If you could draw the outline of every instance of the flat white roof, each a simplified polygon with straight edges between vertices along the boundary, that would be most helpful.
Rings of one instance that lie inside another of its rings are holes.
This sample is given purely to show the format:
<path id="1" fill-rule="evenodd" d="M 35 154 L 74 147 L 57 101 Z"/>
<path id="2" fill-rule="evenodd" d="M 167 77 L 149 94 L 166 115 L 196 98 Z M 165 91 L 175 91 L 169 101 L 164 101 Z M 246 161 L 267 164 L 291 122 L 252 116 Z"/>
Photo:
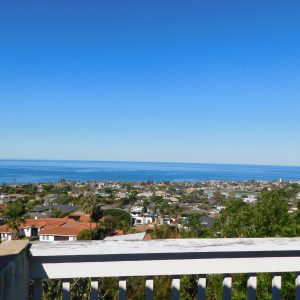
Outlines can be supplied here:
<path id="1" fill-rule="evenodd" d="M 130 240 L 119 240 L 85 241 L 79 241 L 49 242 L 52 244 L 41 242 L 33 242 L 30 248 L 30 254 L 33 256 L 48 256 L 67 255 L 100 255 L 129 254 L 133 255 L 137 254 L 188 253 L 195 253 L 242 252 L 246 253 L 253 252 L 300 251 L 300 238 L 225 238 L 223 239 L 177 239 L 155 240 L 143 241 L 134 239 Z"/>
<path id="2" fill-rule="evenodd" d="M 140 241 L 144 239 L 146 233 L 144 232 L 140 233 L 130 234 L 123 235 L 119 235 L 108 237 L 107 237 L 103 240 L 108 241 L 127 241 L 138 240 Z"/>

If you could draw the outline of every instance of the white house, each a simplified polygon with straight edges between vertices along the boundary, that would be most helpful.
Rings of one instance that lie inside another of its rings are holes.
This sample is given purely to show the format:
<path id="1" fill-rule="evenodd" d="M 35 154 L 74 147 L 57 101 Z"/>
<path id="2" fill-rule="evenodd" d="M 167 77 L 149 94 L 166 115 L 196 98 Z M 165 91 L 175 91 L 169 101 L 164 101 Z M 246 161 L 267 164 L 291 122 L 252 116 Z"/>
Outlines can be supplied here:
<path id="1" fill-rule="evenodd" d="M 134 217 L 138 217 L 142 216 L 143 207 L 139 206 L 133 206 L 130 211 L 131 216 Z"/>
<path id="2" fill-rule="evenodd" d="M 145 214 L 144 216 L 140 216 L 134 217 L 134 226 L 141 225 L 145 225 L 153 223 L 155 221 L 153 217 L 150 215 Z"/>
<path id="3" fill-rule="evenodd" d="M 244 198 L 243 197 L 243 202 L 246 203 L 255 203 L 257 199 L 256 199 L 254 195 L 249 195 L 248 197 Z"/>
<path id="4" fill-rule="evenodd" d="M 21 237 L 25 237 L 29 238 L 34 237 L 39 237 L 40 242 L 41 241 L 76 240 L 77 235 L 84 230 L 89 230 L 91 225 L 91 228 L 95 228 L 97 224 L 93 223 L 76 221 L 71 218 L 47 218 L 43 219 L 27 219 L 22 222 L 19 227 L 19 234 Z M 0 234 L 1 240 L 11 240 L 13 231 L 14 230 L 7 225 L 2 225 L 0 228 Z"/>
<path id="5" fill-rule="evenodd" d="M 2 225 L 4 226 L 0 226 L 0 235 L 1 241 L 5 241 L 13 239 L 12 238 L 12 231 L 14 231 L 10 228 L 4 227 L 6 228 L 2 227 L 7 225 Z"/>
<path id="6" fill-rule="evenodd" d="M 79 222 L 73 221 L 75 222 L 69 222 L 64 224 L 60 226 L 54 226 L 50 228 L 41 230 L 38 235 L 40 241 L 73 241 L 77 240 L 77 238 L 78 234 L 84 230 L 89 230 L 91 225 L 92 229 L 96 227 L 96 223 L 83 222 Z"/>

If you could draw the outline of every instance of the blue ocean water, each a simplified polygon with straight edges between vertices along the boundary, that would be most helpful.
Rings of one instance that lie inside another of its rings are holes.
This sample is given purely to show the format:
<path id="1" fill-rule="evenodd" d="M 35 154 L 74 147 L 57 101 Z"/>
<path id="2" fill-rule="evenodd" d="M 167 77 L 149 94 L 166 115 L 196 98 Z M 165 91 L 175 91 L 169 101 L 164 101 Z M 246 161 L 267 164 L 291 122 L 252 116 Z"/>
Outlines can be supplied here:
<path id="1" fill-rule="evenodd" d="M 0 183 L 19 183 L 56 182 L 62 179 L 74 181 L 91 181 L 95 180 L 104 181 L 145 181 L 149 180 L 158 181 L 180 181 L 215 180 L 234 180 L 241 181 L 254 179 L 255 180 L 266 180 L 270 181 L 279 179 L 286 180 L 300 180 L 300 167 L 284 166 L 243 165 L 217 164 L 183 163 L 163 163 L 141 162 L 120 162 L 98 161 L 59 161 L 25 160 L 0 160 Z"/>

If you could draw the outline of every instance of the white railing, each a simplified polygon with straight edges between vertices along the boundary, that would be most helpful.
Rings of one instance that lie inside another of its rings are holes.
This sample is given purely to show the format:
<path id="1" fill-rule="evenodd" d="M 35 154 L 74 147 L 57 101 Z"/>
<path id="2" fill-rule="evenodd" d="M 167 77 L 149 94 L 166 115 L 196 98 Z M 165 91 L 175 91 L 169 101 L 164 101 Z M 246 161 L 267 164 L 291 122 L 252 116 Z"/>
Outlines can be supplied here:
<path id="1" fill-rule="evenodd" d="M 91 299 L 98 299 L 98 278 L 107 277 L 119 277 L 119 299 L 126 299 L 126 278 L 134 276 L 146 276 L 146 300 L 153 299 L 153 276 L 168 275 L 173 276 L 171 289 L 172 299 L 179 299 L 180 291 L 180 275 L 198 274 L 198 299 L 206 299 L 206 274 L 224 274 L 223 285 L 223 299 L 231 299 L 232 285 L 232 274 L 243 273 L 248 275 L 247 287 L 248 291 L 248 299 L 256 299 L 257 281 L 256 273 L 272 273 L 272 299 L 281 299 L 281 272 L 300 272 L 300 238 L 284 238 L 254 239 L 185 239 L 138 241 L 88 241 L 44 243 L 40 242 L 32 244 L 29 250 L 30 262 L 30 278 L 34 280 L 34 299 L 41 299 L 42 291 L 41 279 L 61 279 L 63 283 L 63 299 L 70 299 L 70 278 L 92 278 Z M 298 275 L 295 283 L 296 299 L 300 299 L 300 276 Z"/>

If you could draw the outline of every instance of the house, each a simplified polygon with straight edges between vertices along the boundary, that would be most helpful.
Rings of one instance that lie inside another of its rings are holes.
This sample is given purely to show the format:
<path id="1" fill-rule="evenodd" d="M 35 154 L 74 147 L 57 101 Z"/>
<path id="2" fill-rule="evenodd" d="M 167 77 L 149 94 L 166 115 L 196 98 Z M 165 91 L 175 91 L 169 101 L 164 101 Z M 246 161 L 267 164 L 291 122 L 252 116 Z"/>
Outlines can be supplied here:
<path id="1" fill-rule="evenodd" d="M 55 211 L 59 211 L 63 213 L 63 214 L 67 214 L 74 211 L 79 209 L 80 208 L 78 205 L 68 204 L 60 204 L 52 203 L 48 205 L 35 206 L 29 211 L 32 213 L 42 213 L 52 216 L 54 210 Z"/>
<path id="2" fill-rule="evenodd" d="M 167 215 L 166 215 L 162 217 L 160 215 L 158 218 L 158 222 L 162 225 L 170 225 L 171 223 L 171 218 Z"/>
<path id="3" fill-rule="evenodd" d="M 11 240 L 12 238 L 13 229 L 7 226 L 8 225 L 3 225 L 1 226 L 0 227 L 0 237 L 1 241 Z"/>
<path id="4" fill-rule="evenodd" d="M 51 218 L 52 216 L 52 212 L 50 211 L 47 211 L 43 212 L 30 212 L 27 214 L 28 218 L 33 219 L 40 219 Z"/>
<path id="5" fill-rule="evenodd" d="M 60 195 L 61 194 L 46 194 L 48 195 L 44 196 L 44 200 L 46 203 L 50 203 L 56 200 Z"/>
<path id="6" fill-rule="evenodd" d="M 133 220 L 134 220 L 133 225 L 136 226 L 141 225 L 145 225 L 150 224 L 155 222 L 157 218 L 157 215 L 152 213 L 146 213 L 148 212 L 143 213 L 143 207 L 139 206 L 135 206 L 131 208 L 130 213 Z"/>
<path id="7" fill-rule="evenodd" d="M 207 227 L 211 227 L 212 226 L 215 224 L 216 219 L 208 216 L 199 216 L 199 220 L 201 223 L 203 225 Z M 190 216 L 185 216 L 187 217 L 182 217 L 182 224 L 185 225 L 183 226 L 188 225 L 188 224 L 191 218 Z"/>
<path id="8" fill-rule="evenodd" d="M 215 218 L 212 218 L 208 216 L 202 216 L 200 217 L 201 223 L 201 224 L 207 227 L 210 227 L 214 225 L 216 220 Z"/>
<path id="9" fill-rule="evenodd" d="M 213 198 L 213 191 L 211 190 L 205 190 L 204 193 L 205 197 L 207 197 L 209 199 Z"/>
<path id="10" fill-rule="evenodd" d="M 213 206 L 213 210 L 214 208 L 218 213 L 221 212 L 224 208 L 225 210 L 225 206 L 217 205 L 218 206 Z"/>
<path id="11" fill-rule="evenodd" d="M 90 229 L 90 222 L 78 222 L 71 218 L 45 218 L 43 219 L 27 219 L 22 222 L 19 227 L 19 233 L 20 237 L 35 238 L 39 237 L 40 240 L 66 240 L 66 238 L 56 238 L 56 235 L 65 237 L 67 236 L 69 240 L 75 240 L 78 233 L 86 229 Z M 0 226 L 0 236 L 2 240 L 11 240 L 13 231 L 7 224 Z M 91 223 L 91 227 L 94 228 L 97 226 Z M 40 236 L 46 236 L 44 239 Z"/>
<path id="12" fill-rule="evenodd" d="M 153 196 L 153 193 L 151 192 L 144 192 L 137 194 L 138 197 L 142 197 L 149 198 Z"/>
<path id="13" fill-rule="evenodd" d="M 155 196 L 158 196 L 164 198 L 162 199 L 167 199 L 173 196 L 171 194 L 164 191 L 156 191 L 155 194 Z"/>
<path id="14" fill-rule="evenodd" d="M 137 216 L 133 218 L 134 220 L 134 224 L 133 224 L 134 226 L 141 225 L 145 225 L 150 224 L 155 222 L 156 218 L 156 216 L 152 214 L 144 214 L 141 216 Z"/>
<path id="15" fill-rule="evenodd" d="M 135 218 L 136 217 L 141 217 L 142 215 L 143 207 L 139 206 L 133 206 L 130 211 L 131 216 Z"/>
<path id="16" fill-rule="evenodd" d="M 50 228 L 43 229 L 39 232 L 38 236 L 40 241 L 76 241 L 79 233 L 85 230 L 93 229 L 96 228 L 96 223 L 83 222 L 79 222 L 73 221 L 75 222 L 68 222 L 59 226 L 55 226 Z"/>
<path id="17" fill-rule="evenodd" d="M 179 202 L 178 198 L 174 197 L 171 197 L 169 200 L 169 204 L 179 203 L 177 202 Z"/>
<path id="18" fill-rule="evenodd" d="M 6 204 L 12 201 L 11 200 L 11 199 L 8 198 L 3 195 L 1 195 L 0 202 L 0 204 Z"/>
<path id="19" fill-rule="evenodd" d="M 128 193 L 126 192 L 120 192 L 116 193 L 115 197 L 118 198 L 124 198 L 128 196 Z"/>
<path id="20" fill-rule="evenodd" d="M 243 202 L 246 203 L 250 204 L 251 203 L 255 203 L 257 199 L 256 199 L 254 195 L 250 195 L 250 196 L 243 198 Z"/>
<path id="21" fill-rule="evenodd" d="M 19 229 L 19 233 L 20 237 L 25 237 L 30 238 L 39 236 L 38 235 L 38 234 L 42 228 L 47 228 L 57 226 L 59 226 L 67 222 L 76 222 L 73 220 L 66 220 L 59 218 L 47 218 L 43 219 L 26 219 L 20 224 Z M 6 224 L 1 226 L 0 227 L 0 236 L 2 240 L 11 240 L 13 230 Z"/>

